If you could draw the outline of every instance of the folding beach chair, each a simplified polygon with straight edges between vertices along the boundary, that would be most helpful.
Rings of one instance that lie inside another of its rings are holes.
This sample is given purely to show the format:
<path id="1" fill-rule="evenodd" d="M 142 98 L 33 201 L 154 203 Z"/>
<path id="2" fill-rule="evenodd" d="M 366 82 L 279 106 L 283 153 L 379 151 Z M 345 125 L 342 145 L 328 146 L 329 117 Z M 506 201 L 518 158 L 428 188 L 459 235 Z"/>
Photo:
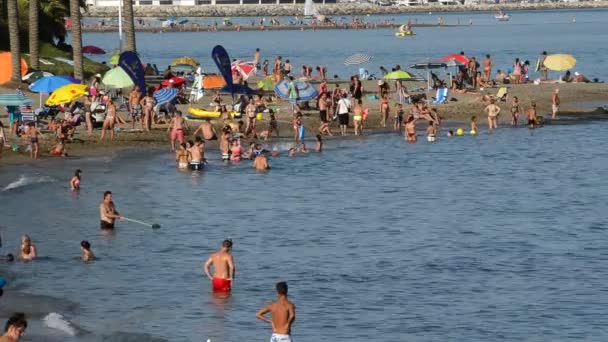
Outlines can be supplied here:
<path id="1" fill-rule="evenodd" d="M 508 88 L 504 87 L 500 87 L 496 95 L 496 99 L 503 102 L 507 100 L 508 94 Z"/>
<path id="2" fill-rule="evenodd" d="M 448 88 L 438 88 L 437 91 L 436 97 L 435 97 L 433 102 L 431 103 L 438 104 L 442 104 L 447 102 L 448 94 Z"/>

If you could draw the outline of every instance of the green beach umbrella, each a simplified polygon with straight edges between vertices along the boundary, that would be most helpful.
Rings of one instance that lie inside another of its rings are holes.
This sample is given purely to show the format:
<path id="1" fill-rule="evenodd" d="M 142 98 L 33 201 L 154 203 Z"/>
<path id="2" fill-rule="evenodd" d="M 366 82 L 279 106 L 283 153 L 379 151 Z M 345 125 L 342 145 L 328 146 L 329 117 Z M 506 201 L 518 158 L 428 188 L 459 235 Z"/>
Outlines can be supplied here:
<path id="1" fill-rule="evenodd" d="M 384 79 L 391 80 L 403 80 L 412 78 L 412 76 L 408 73 L 404 71 L 400 70 L 396 70 L 398 71 L 391 72 L 385 75 L 384 78 Z"/>
<path id="2" fill-rule="evenodd" d="M 112 69 L 105 74 L 102 80 L 102 82 L 107 88 L 112 89 L 119 89 L 132 87 L 134 84 L 129 76 L 122 67 L 119 66 Z"/>
<path id="3" fill-rule="evenodd" d="M 8 106 L 12 106 L 31 105 L 32 101 L 27 97 L 21 94 L 0 94 L 0 105 Z"/>
<path id="4" fill-rule="evenodd" d="M 114 52 L 114 54 L 110 57 L 109 62 L 112 65 L 117 65 L 119 61 L 120 53 L 121 52 Z"/>

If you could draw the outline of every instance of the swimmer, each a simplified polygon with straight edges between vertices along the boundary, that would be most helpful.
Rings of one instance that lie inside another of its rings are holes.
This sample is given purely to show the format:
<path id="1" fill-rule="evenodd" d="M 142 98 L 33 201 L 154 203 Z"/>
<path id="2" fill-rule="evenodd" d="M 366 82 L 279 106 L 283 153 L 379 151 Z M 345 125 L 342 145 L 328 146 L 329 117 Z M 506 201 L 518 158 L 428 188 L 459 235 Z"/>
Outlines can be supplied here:
<path id="1" fill-rule="evenodd" d="M 416 133 L 415 120 L 413 116 L 412 116 L 410 117 L 409 117 L 407 122 L 405 125 L 405 131 L 406 141 L 412 143 L 416 142 Z"/>
<path id="2" fill-rule="evenodd" d="M 451 130 L 450 129 L 447 133 L 448 138 L 449 137 L 453 137 L 454 136 L 454 132 Z"/>
<path id="3" fill-rule="evenodd" d="M 181 143 L 179 148 L 176 153 L 176 157 L 177 167 L 179 169 L 187 169 L 189 165 L 192 158 L 191 154 L 187 147 L 186 143 Z"/>
<path id="4" fill-rule="evenodd" d="M 317 134 L 316 137 L 316 144 L 315 151 L 320 153 L 321 151 L 322 153 L 323 145 L 323 140 L 321 135 L 319 134 Z"/>
<path id="5" fill-rule="evenodd" d="M 37 256 L 36 248 L 34 244 L 32 244 L 31 239 L 28 235 L 23 235 L 21 245 L 20 256 L 23 261 L 30 261 L 36 258 Z"/>
<path id="6" fill-rule="evenodd" d="M 91 249 L 91 246 L 89 242 L 85 240 L 84 240 L 80 243 L 82 255 L 81 257 L 82 261 L 86 262 L 90 262 L 94 260 L 95 260 L 95 256 Z"/>
<path id="7" fill-rule="evenodd" d="M 80 190 L 81 175 L 82 171 L 79 169 L 78 168 L 75 172 L 75 174 L 72 178 L 70 182 L 70 186 L 72 191 L 76 191 Z"/>
<path id="8" fill-rule="evenodd" d="M 14 313 L 7 321 L 5 327 L 4 334 L 0 338 L 0 342 L 18 342 L 24 334 L 27 327 L 27 321 L 24 313 Z"/>
<path id="9" fill-rule="evenodd" d="M 230 160 L 233 162 L 240 162 L 242 158 L 242 150 L 240 142 L 240 139 L 234 139 L 232 142 L 231 151 L 231 155 Z"/>
<path id="10" fill-rule="evenodd" d="M 117 210 L 113 202 L 112 195 L 112 191 L 105 191 L 103 195 L 103 199 L 99 206 L 100 212 L 100 228 L 103 230 L 109 230 L 114 229 L 114 224 L 116 219 L 121 219 L 122 217 Z"/>
<path id="11" fill-rule="evenodd" d="M 288 156 L 291 157 L 295 157 L 296 155 L 296 149 L 292 147 L 292 149 L 291 147 L 288 151 Z"/>
<path id="12" fill-rule="evenodd" d="M 211 281 L 212 283 L 212 288 L 214 292 L 230 292 L 235 276 L 235 266 L 233 256 L 230 254 L 233 246 L 232 240 L 227 239 L 223 241 L 221 249 L 215 253 L 212 254 L 205 263 L 203 267 L 204 272 Z M 214 273 L 212 277 L 210 270 L 211 265 L 214 267 Z"/>
<path id="13" fill-rule="evenodd" d="M 270 169 L 270 165 L 269 165 L 267 157 L 263 154 L 258 154 L 255 158 L 252 165 L 256 170 L 260 171 L 264 171 Z"/>
<path id="14" fill-rule="evenodd" d="M 477 134 L 478 128 L 476 122 L 476 116 L 472 116 L 471 118 L 470 125 L 470 134 L 473 135 Z"/>
<path id="15" fill-rule="evenodd" d="M 427 141 L 430 142 L 434 142 L 436 138 L 437 130 L 435 126 L 433 121 L 429 121 L 429 125 L 426 131 Z"/>
<path id="16" fill-rule="evenodd" d="M 300 147 L 299 147 L 297 152 L 302 153 L 309 153 L 309 151 L 307 147 L 304 142 L 302 142 Z"/>
<path id="17" fill-rule="evenodd" d="M 277 300 L 263 308 L 256 313 L 257 318 L 267 323 L 270 323 L 272 327 L 272 331 L 271 342 L 291 342 L 291 327 L 296 318 L 295 306 L 288 298 L 288 287 L 286 282 L 280 282 L 276 284 Z M 271 319 L 268 319 L 264 316 L 269 312 L 271 315 Z"/>

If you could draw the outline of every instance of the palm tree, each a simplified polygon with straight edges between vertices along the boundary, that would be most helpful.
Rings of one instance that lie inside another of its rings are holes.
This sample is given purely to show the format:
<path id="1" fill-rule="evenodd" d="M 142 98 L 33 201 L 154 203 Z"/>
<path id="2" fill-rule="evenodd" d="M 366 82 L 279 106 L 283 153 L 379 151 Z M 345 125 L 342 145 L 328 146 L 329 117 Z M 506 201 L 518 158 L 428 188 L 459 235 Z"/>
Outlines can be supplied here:
<path id="1" fill-rule="evenodd" d="M 123 0 L 123 9 L 125 28 L 125 37 L 126 35 L 125 44 L 125 51 L 131 51 L 136 52 L 135 30 L 134 23 L 133 4 L 133 0 Z"/>
<path id="2" fill-rule="evenodd" d="M 29 42 L 30 62 L 30 66 L 32 69 L 39 70 L 39 49 L 40 45 L 39 28 L 39 17 L 40 5 L 38 0 L 29 0 Z"/>
<path id="3" fill-rule="evenodd" d="M 80 4 L 79 0 L 70 0 L 70 16 L 71 22 L 72 44 L 73 53 L 74 69 L 74 77 L 78 79 L 84 80 L 83 64 L 82 41 L 81 15 L 80 10 Z"/>
<path id="4" fill-rule="evenodd" d="M 9 33 L 10 48 L 11 52 L 12 64 L 12 80 L 17 82 L 21 82 L 21 56 L 20 47 L 19 26 L 18 7 L 17 0 L 7 0 L 7 14 Z"/>

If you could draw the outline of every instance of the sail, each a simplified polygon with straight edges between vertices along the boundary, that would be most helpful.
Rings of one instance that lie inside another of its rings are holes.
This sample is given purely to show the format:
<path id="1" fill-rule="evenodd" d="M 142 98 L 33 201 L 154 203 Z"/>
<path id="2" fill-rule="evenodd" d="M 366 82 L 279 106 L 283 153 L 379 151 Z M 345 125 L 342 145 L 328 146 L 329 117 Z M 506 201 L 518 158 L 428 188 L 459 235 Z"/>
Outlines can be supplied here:
<path id="1" fill-rule="evenodd" d="M 319 12 L 314 3 L 313 0 L 307 0 L 305 1 L 304 12 L 304 16 L 307 17 L 315 17 L 319 16 Z"/>

